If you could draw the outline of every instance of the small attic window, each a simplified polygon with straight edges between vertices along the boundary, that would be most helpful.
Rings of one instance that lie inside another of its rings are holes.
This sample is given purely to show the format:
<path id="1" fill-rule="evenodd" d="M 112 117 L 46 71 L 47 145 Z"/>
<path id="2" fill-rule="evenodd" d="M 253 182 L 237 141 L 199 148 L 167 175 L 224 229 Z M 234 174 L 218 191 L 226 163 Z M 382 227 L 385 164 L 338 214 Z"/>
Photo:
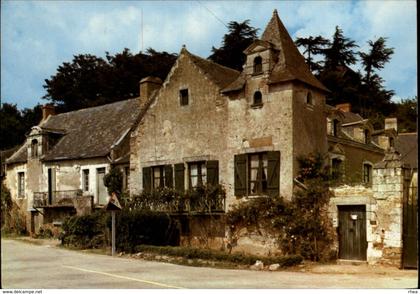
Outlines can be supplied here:
<path id="1" fill-rule="evenodd" d="M 332 122 L 332 129 L 331 129 L 333 137 L 334 136 L 338 136 L 339 126 L 339 120 L 335 119 Z"/>
<path id="2" fill-rule="evenodd" d="M 189 104 L 189 94 L 188 89 L 181 89 L 180 92 L 180 104 L 181 106 L 185 106 Z"/>
<path id="3" fill-rule="evenodd" d="M 262 72 L 262 58 L 260 56 L 256 56 L 258 57 L 255 57 L 254 61 L 253 70 L 253 74 L 261 74 Z"/>
<path id="4" fill-rule="evenodd" d="M 394 145 L 394 138 L 393 137 L 389 137 L 389 147 L 391 148 L 392 147 L 393 149 Z"/>
<path id="5" fill-rule="evenodd" d="M 364 142 L 365 144 L 369 144 L 370 142 L 370 133 L 368 129 L 365 129 L 364 132 Z"/>
<path id="6" fill-rule="evenodd" d="M 34 139 L 31 142 L 31 157 L 33 158 L 37 158 L 38 156 L 38 140 Z"/>
<path id="7" fill-rule="evenodd" d="M 306 102 L 308 105 L 312 105 L 313 107 L 314 103 L 314 100 L 311 92 L 308 92 L 306 96 Z"/>
<path id="8" fill-rule="evenodd" d="M 261 106 L 263 105 L 262 98 L 262 93 L 260 91 L 256 91 L 254 94 L 253 98 L 253 102 L 252 106 Z"/>

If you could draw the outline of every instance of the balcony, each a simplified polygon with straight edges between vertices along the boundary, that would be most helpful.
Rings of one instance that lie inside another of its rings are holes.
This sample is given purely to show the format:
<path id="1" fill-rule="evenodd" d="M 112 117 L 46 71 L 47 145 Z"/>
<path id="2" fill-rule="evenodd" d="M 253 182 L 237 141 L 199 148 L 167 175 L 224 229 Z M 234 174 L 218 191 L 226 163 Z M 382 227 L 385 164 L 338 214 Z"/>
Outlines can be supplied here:
<path id="1" fill-rule="evenodd" d="M 73 200 L 74 198 L 82 196 L 82 192 L 80 189 L 78 190 L 51 191 L 50 196 L 48 192 L 34 192 L 33 207 L 37 208 L 50 207 L 74 207 Z"/>

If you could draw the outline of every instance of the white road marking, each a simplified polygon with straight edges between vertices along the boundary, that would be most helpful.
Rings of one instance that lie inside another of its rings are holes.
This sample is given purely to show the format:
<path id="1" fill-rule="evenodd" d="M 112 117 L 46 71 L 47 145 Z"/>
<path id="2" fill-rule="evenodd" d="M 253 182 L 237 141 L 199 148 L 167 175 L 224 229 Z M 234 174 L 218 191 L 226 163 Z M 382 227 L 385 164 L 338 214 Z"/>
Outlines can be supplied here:
<path id="1" fill-rule="evenodd" d="M 65 266 L 63 265 L 62 267 L 76 270 L 93 273 L 100 274 L 112 277 L 129 280 L 135 281 L 143 283 L 150 284 L 162 287 L 169 288 L 182 289 L 186 289 L 184 288 L 175 286 L 161 283 L 145 280 L 138 279 L 124 276 L 112 274 L 104 272 L 97 271 L 85 269 L 77 267 L 71 266 Z"/>

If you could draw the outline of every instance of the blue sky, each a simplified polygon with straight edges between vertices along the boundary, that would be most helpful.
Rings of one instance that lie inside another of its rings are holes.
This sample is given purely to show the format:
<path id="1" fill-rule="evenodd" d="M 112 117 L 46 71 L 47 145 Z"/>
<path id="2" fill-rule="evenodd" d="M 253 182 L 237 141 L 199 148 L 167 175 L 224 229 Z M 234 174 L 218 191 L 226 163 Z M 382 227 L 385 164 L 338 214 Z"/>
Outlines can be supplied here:
<path id="1" fill-rule="evenodd" d="M 293 38 L 321 35 L 330 39 L 337 25 L 344 31 L 344 35 L 356 41 L 361 50 L 367 49 L 367 40 L 375 40 L 381 36 L 388 38 L 388 45 L 396 50 L 391 62 L 379 73 L 385 80 L 386 87 L 396 92 L 395 100 L 417 95 L 417 64 L 416 1 L 231 1 L 52 1 L 1 1 L 1 102 L 16 103 L 20 109 L 46 103 L 41 97 L 46 93 L 43 88 L 44 80 L 55 74 L 56 68 L 64 62 L 70 62 L 74 55 L 87 53 L 104 57 L 106 51 L 112 53 L 121 52 L 125 47 L 134 52 L 151 47 L 156 50 L 178 53 L 184 43 L 190 52 L 206 58 L 210 53 L 212 46 L 219 47 L 223 36 L 228 31 L 223 23 L 234 21 L 241 22 L 249 18 L 251 26 L 259 28 L 261 35 L 272 14 L 273 9 L 277 9 L 280 17 Z"/>

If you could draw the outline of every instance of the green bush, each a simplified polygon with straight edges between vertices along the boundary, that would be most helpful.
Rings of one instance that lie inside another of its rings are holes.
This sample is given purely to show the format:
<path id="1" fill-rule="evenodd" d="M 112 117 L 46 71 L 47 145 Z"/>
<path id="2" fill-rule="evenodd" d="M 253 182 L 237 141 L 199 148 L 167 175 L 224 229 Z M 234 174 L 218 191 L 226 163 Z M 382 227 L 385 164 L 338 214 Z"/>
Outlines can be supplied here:
<path id="1" fill-rule="evenodd" d="M 103 180 L 104 184 L 107 188 L 108 194 L 112 196 L 112 193 L 116 193 L 117 195 L 121 195 L 122 191 L 123 184 L 123 175 L 120 169 L 114 167 L 104 176 Z"/>
<path id="2" fill-rule="evenodd" d="M 107 213 L 104 211 L 98 211 L 92 214 L 83 216 L 73 216 L 66 219 L 63 223 L 62 229 L 63 229 L 62 235 L 60 236 L 63 245 L 71 246 L 81 248 L 97 248 L 102 247 L 106 245 L 106 223 Z"/>
<path id="3" fill-rule="evenodd" d="M 166 246 L 164 247 L 141 245 L 135 247 L 135 252 L 149 252 L 163 255 L 183 257 L 189 259 L 200 259 L 234 263 L 238 264 L 251 265 L 255 263 L 258 260 L 262 261 L 265 265 L 278 263 L 280 266 L 284 267 L 296 265 L 302 262 L 303 258 L 299 255 L 279 256 L 270 256 L 272 257 L 262 256 L 248 255 L 240 253 L 235 253 L 231 254 L 223 251 L 219 251 L 186 247 L 172 247 Z"/>
<path id="4" fill-rule="evenodd" d="M 2 181 L 1 186 L 1 230 L 2 234 L 23 235 L 27 235 L 26 224 L 26 219 L 25 212 L 21 210 L 19 206 L 12 200 L 11 194 L 8 188 L 7 188 Z"/>
<path id="5" fill-rule="evenodd" d="M 171 234 L 175 228 L 171 218 L 167 214 L 160 212 L 156 212 L 144 210 L 135 210 L 123 209 L 121 212 L 117 213 L 116 222 L 117 233 L 116 234 L 116 248 L 121 251 L 132 252 L 136 246 L 141 244 L 156 245 L 169 245 L 172 243 Z M 108 218 L 108 227 L 111 227 L 111 220 Z"/>
<path id="6" fill-rule="evenodd" d="M 38 233 L 34 236 L 35 238 L 46 239 L 58 239 L 62 234 L 62 228 L 54 226 L 53 224 L 45 224 L 41 226 Z"/>

